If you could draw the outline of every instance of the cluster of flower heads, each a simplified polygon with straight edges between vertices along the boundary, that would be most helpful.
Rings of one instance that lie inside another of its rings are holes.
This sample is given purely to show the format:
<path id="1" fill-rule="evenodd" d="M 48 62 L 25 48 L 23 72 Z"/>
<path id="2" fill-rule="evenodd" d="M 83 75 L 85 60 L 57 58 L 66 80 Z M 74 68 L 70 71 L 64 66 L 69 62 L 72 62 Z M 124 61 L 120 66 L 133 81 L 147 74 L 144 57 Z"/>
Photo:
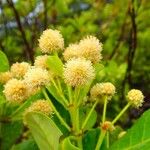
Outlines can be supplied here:
<path id="1" fill-rule="evenodd" d="M 34 112 L 39 112 L 44 114 L 48 116 L 53 114 L 53 112 L 52 107 L 51 109 L 49 102 L 44 99 L 39 99 L 37 100 L 30 105 L 25 111 L 23 115 L 24 117 L 27 113 Z M 24 125 L 27 125 L 26 119 L 27 118 L 23 117 L 23 121 Z"/>
<path id="2" fill-rule="evenodd" d="M 75 44 L 70 44 L 65 50 L 63 54 L 65 60 L 67 61 L 72 58 L 83 58 L 81 57 L 85 58 L 95 64 L 96 63 L 100 62 L 100 61 L 102 58 L 101 52 L 102 50 L 102 43 L 100 43 L 98 39 L 96 37 L 92 36 L 87 36 L 87 37 L 82 39 L 77 45 L 77 43 Z"/>
<path id="3" fill-rule="evenodd" d="M 41 66 L 40 68 L 40 65 L 36 67 L 36 65 L 34 66 L 32 66 L 28 63 L 24 62 L 18 63 L 19 62 L 15 63 L 10 67 L 10 71 L 0 73 L 0 81 L 2 84 L 6 84 L 4 86 L 4 90 L 3 92 L 6 97 L 7 100 L 11 102 L 20 103 L 21 103 L 27 99 L 30 96 L 36 92 L 43 86 L 49 83 L 49 72 Z"/>
<path id="4" fill-rule="evenodd" d="M 127 98 L 130 104 L 131 103 L 134 107 L 138 108 L 141 107 L 144 101 L 144 97 L 143 93 L 139 90 L 135 89 L 133 89 L 129 91 L 127 95 Z"/>
<path id="5" fill-rule="evenodd" d="M 115 87 L 112 83 L 108 82 L 104 83 L 98 83 L 92 87 L 90 93 L 92 98 L 95 99 L 99 97 L 106 96 L 104 95 L 108 96 L 108 99 L 112 99 L 111 98 L 115 93 Z"/>
<path id="6" fill-rule="evenodd" d="M 43 99 L 40 99 L 32 103 L 30 107 L 28 108 L 27 109 L 25 113 L 32 112 L 32 111 L 41 112 L 45 114 L 45 115 L 49 115 L 52 114 L 53 111 L 48 102 L 49 101 L 47 101 Z"/>
<path id="7" fill-rule="evenodd" d="M 54 52 L 59 52 L 57 51 L 63 50 L 64 46 L 64 40 L 62 36 L 58 30 L 57 30 L 48 29 L 44 31 L 39 40 L 39 47 L 41 48 L 41 52 L 43 53 L 47 53 L 50 54 Z"/>
<path id="8" fill-rule="evenodd" d="M 49 55 L 58 54 L 63 51 L 63 61 L 66 61 L 64 66 L 63 75 L 64 82 L 69 85 L 73 87 L 85 86 L 95 78 L 95 71 L 94 64 L 99 63 L 102 58 L 101 51 L 102 53 L 102 44 L 96 37 L 92 36 L 88 36 L 80 40 L 79 43 L 71 44 L 66 48 L 64 48 L 64 40 L 62 34 L 57 30 L 48 29 L 44 31 L 39 40 L 39 46 L 43 55 L 39 56 L 35 58 L 34 66 L 24 62 L 20 63 L 16 63 L 12 65 L 10 71 L 0 74 L 0 82 L 4 84 L 5 83 L 4 89 L 4 93 L 7 99 L 7 100 L 20 103 L 33 93 L 37 91 L 42 87 L 50 83 L 51 74 L 53 74 L 49 68 L 47 62 Z M 109 100 L 115 93 L 115 86 L 111 83 L 108 82 L 104 83 L 98 83 L 92 87 L 90 92 L 91 98 L 95 99 L 99 97 L 107 96 Z M 129 102 L 134 106 L 138 108 L 142 105 L 144 96 L 139 90 L 131 90 L 127 96 Z"/>
<path id="9" fill-rule="evenodd" d="M 91 62 L 87 60 L 86 60 L 83 58 L 79 58 L 75 59 L 72 59 L 67 62 L 64 69 L 64 79 L 67 84 L 74 87 L 79 86 L 85 85 L 90 81 L 93 79 L 94 79 L 95 74 L 94 71 L 94 67 L 93 67 Z"/>

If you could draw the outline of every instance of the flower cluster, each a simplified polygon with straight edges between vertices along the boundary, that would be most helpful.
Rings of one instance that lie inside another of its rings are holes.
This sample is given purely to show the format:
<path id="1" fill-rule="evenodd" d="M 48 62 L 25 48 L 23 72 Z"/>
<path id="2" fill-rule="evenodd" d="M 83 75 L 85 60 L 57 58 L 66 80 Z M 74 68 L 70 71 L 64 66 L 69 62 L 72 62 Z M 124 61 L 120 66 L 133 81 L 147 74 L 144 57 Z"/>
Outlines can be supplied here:
<path id="1" fill-rule="evenodd" d="M 40 99 L 36 101 L 37 102 L 32 103 L 32 105 L 27 109 L 25 113 L 35 111 L 43 113 L 46 115 L 52 114 L 53 110 L 52 112 L 52 109 L 49 104 L 48 101 L 47 101 L 43 99 Z"/>
<path id="2" fill-rule="evenodd" d="M 39 47 L 41 48 L 41 52 L 43 53 L 47 53 L 50 54 L 57 51 L 62 50 L 64 47 L 64 40 L 62 36 L 58 30 L 57 30 L 48 29 L 44 31 L 39 40 Z"/>
<path id="3" fill-rule="evenodd" d="M 24 62 L 18 63 L 14 63 L 7 72 L 0 73 L 0 83 L 4 84 L 4 88 L 3 92 L 7 100 L 7 101 L 20 104 L 26 101 L 29 97 L 38 92 L 42 92 L 41 96 L 45 97 L 46 100 L 42 99 L 36 100 L 28 107 L 24 113 L 24 118 L 25 118 L 26 114 L 33 111 L 42 113 L 48 116 L 54 112 L 63 125 L 71 132 L 75 135 L 79 134 L 79 130 L 86 131 L 86 127 L 88 120 L 98 104 L 102 101 L 104 106 L 103 109 L 101 128 L 104 132 L 110 132 L 115 129 L 114 125 L 122 115 L 131 105 L 137 108 L 141 107 L 144 101 L 144 96 L 140 90 L 133 89 L 128 92 L 127 97 L 128 102 L 119 114 L 115 117 L 113 121 L 106 121 L 106 115 L 107 107 L 108 103 L 116 93 L 116 89 L 114 85 L 110 82 L 103 82 L 97 83 L 97 66 L 100 62 L 102 58 L 102 43 L 95 37 L 90 35 L 82 39 L 78 42 L 74 44 L 70 44 L 68 47 L 64 48 L 64 40 L 61 34 L 58 30 L 47 29 L 42 34 L 39 39 L 39 45 L 42 55 L 35 57 L 34 65 L 33 66 L 28 63 Z M 66 109 L 70 114 L 72 128 L 65 122 L 55 107 L 55 103 L 51 102 L 51 99 L 49 98 L 49 94 L 55 97 Z M 89 113 L 85 114 L 85 119 L 81 125 L 81 129 L 79 124 L 80 120 L 76 120 L 76 118 L 81 118 L 79 111 L 81 107 L 89 104 L 91 108 L 89 106 Z M 24 119 L 24 123 L 27 123 L 25 119 Z M 77 122 L 77 126 L 73 125 Z M 79 129 L 76 129 L 78 125 Z M 99 147 L 95 148 L 99 150 Z"/>
<path id="4" fill-rule="evenodd" d="M 144 101 L 144 97 L 142 92 L 141 91 L 136 89 L 133 89 L 129 91 L 127 95 L 127 98 L 130 103 L 135 107 L 137 108 L 141 107 Z"/>
<path id="5" fill-rule="evenodd" d="M 102 43 L 100 43 L 98 39 L 96 37 L 92 36 L 86 36 L 88 37 L 81 39 L 83 40 L 80 40 L 79 44 L 70 44 L 65 50 L 63 55 L 65 60 L 67 61 L 72 58 L 83 58 L 81 57 L 85 58 L 95 64 L 96 63 L 100 62 L 100 61 L 102 58 L 101 52 L 102 50 Z"/>
<path id="6" fill-rule="evenodd" d="M 80 48 L 78 44 L 70 44 L 65 50 L 63 54 L 63 56 L 65 60 L 66 61 L 70 60 L 72 58 L 77 58 L 81 56 L 80 53 Z"/>
<path id="7" fill-rule="evenodd" d="M 64 79 L 67 84 L 74 87 L 79 86 L 85 85 L 94 78 L 95 74 L 94 73 L 94 69 L 91 62 L 83 58 L 79 58 L 75 59 L 75 58 L 70 60 L 65 64 L 64 73 Z"/>
<path id="8" fill-rule="evenodd" d="M 48 57 L 48 55 L 40 55 L 42 56 L 37 56 L 35 59 L 34 66 L 39 68 L 48 69 L 47 61 Z"/>
<path id="9" fill-rule="evenodd" d="M 1 72 L 0 75 L 0 83 L 4 84 L 9 80 L 12 78 L 12 73 L 8 71 L 6 72 Z"/>
<path id="10" fill-rule="evenodd" d="M 40 68 L 33 67 L 27 71 L 24 77 L 24 80 L 26 84 L 29 89 L 29 91 L 33 92 L 34 91 L 36 92 L 37 91 L 43 86 L 48 84 L 49 82 L 49 74 L 47 70 Z"/>
<path id="11" fill-rule="evenodd" d="M 22 78 L 30 67 L 31 67 L 29 63 L 24 62 L 20 63 L 16 62 L 18 63 L 14 63 L 11 67 L 11 69 L 10 69 L 13 76 L 13 77 L 18 78 Z"/>
<path id="12" fill-rule="evenodd" d="M 94 98 L 101 97 L 105 95 L 108 96 L 108 99 L 112 99 L 111 98 L 115 93 L 115 87 L 112 83 L 108 82 L 104 83 L 98 83 L 92 87 L 91 91 L 90 92 L 92 98 Z"/>
<path id="13" fill-rule="evenodd" d="M 5 95 L 7 100 L 11 102 L 20 103 L 26 99 L 28 95 L 28 90 L 26 84 L 25 85 L 24 81 L 15 79 L 12 79 L 8 81 L 4 87 L 4 91 L 3 91 Z"/>

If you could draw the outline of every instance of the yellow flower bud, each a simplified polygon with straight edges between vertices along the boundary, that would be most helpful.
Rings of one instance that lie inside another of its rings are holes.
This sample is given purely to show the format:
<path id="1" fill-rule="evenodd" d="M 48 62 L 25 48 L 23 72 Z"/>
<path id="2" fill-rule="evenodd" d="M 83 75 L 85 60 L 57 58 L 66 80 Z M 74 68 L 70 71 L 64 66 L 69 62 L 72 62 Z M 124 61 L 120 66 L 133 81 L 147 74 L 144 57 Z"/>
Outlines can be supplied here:
<path id="1" fill-rule="evenodd" d="M 65 50 L 63 54 L 65 60 L 68 61 L 69 59 L 76 58 L 80 57 L 80 53 L 79 49 L 80 51 L 79 46 L 78 44 L 70 44 Z"/>
<path id="2" fill-rule="evenodd" d="M 35 59 L 34 66 L 37 67 L 45 69 L 49 68 L 48 67 L 47 63 L 48 55 L 40 55 L 42 56 L 37 56 Z"/>
<path id="3" fill-rule="evenodd" d="M 100 43 L 98 39 L 96 37 L 92 36 L 87 36 L 87 37 L 81 40 L 79 44 L 80 50 L 80 55 L 85 58 L 89 60 L 93 63 L 98 63 L 102 58 L 101 52 L 102 50 L 102 43 Z"/>
<path id="4" fill-rule="evenodd" d="M 127 98 L 130 103 L 135 107 L 137 108 L 141 107 L 144 101 L 144 97 L 143 93 L 139 90 L 135 89 L 133 89 L 129 91 L 127 95 Z"/>
<path id="5" fill-rule="evenodd" d="M 29 68 L 30 70 L 30 64 L 25 62 L 20 63 L 16 62 L 18 63 L 14 63 L 11 67 L 11 69 L 10 69 L 13 76 L 13 77 L 18 78 L 22 78 L 28 70 Z"/>
<path id="6" fill-rule="evenodd" d="M 112 83 L 108 82 L 104 83 L 98 83 L 92 87 L 91 91 L 90 92 L 92 98 L 95 98 L 100 97 L 105 95 L 108 96 L 109 100 L 115 93 L 115 87 Z"/>
<path id="7" fill-rule="evenodd" d="M 49 76 L 49 72 L 47 70 L 40 68 L 32 67 L 34 68 L 29 69 L 28 71 L 25 75 L 24 80 L 26 84 L 29 89 L 30 92 L 33 93 L 38 92 L 36 91 L 40 90 L 41 87 L 46 85 L 48 84 L 50 80 Z"/>
<path id="8" fill-rule="evenodd" d="M 48 102 L 48 101 L 41 99 L 39 100 L 38 100 L 31 105 L 27 110 L 26 112 L 30 112 L 35 111 L 43 113 L 47 115 L 51 114 L 52 112 L 52 110 Z"/>
<path id="9" fill-rule="evenodd" d="M 41 48 L 41 52 L 43 53 L 47 53 L 51 54 L 52 53 L 63 49 L 64 47 L 64 40 L 62 36 L 58 30 L 46 29 L 48 30 L 43 31 L 43 33 L 40 38 L 39 41 L 39 47 Z"/>
<path id="10" fill-rule="evenodd" d="M 0 83 L 5 84 L 8 80 L 12 79 L 12 75 L 11 72 L 7 71 L 9 72 L 1 72 L 0 75 Z"/>
<path id="11" fill-rule="evenodd" d="M 94 69 L 91 62 L 86 60 L 82 58 L 79 58 L 75 59 L 75 58 L 70 60 L 65 64 L 64 73 L 64 79 L 67 84 L 74 87 L 78 86 L 85 85 L 94 78 L 95 75 L 94 70 Z"/>
<path id="12" fill-rule="evenodd" d="M 9 102 L 20 103 L 22 102 L 27 98 L 28 94 L 28 90 L 26 85 L 24 81 L 22 80 L 12 79 L 8 81 L 4 87 L 4 92 L 3 90 L 5 97 L 6 95 L 6 100 L 11 101 Z"/>

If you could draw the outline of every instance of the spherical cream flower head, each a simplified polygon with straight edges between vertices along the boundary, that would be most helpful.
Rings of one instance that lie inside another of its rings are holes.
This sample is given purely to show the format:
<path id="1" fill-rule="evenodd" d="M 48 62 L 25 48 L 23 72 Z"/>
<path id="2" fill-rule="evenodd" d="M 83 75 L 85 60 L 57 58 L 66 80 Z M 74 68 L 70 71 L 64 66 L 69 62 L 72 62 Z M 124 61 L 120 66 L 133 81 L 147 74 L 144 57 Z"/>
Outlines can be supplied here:
<path id="1" fill-rule="evenodd" d="M 81 40 L 79 44 L 80 50 L 81 55 L 80 53 L 80 55 L 91 61 L 93 63 L 98 63 L 102 58 L 101 52 L 102 50 L 102 43 L 100 43 L 98 39 L 96 37 L 92 36 L 87 36 L 87 37 Z"/>
<path id="2" fill-rule="evenodd" d="M 13 76 L 14 77 L 18 78 L 22 78 L 30 67 L 31 67 L 29 63 L 24 62 L 20 63 L 16 62 L 18 63 L 14 63 L 11 67 L 11 69 L 10 69 Z"/>
<path id="3" fill-rule="evenodd" d="M 93 79 L 95 75 L 94 70 L 94 69 L 91 62 L 87 60 L 86 60 L 83 58 L 74 58 L 70 60 L 65 64 L 64 71 L 64 76 L 65 82 L 69 85 L 74 87 L 84 85 L 88 83 L 89 81 Z"/>
<path id="4" fill-rule="evenodd" d="M 80 56 L 80 52 L 79 49 L 80 51 L 79 46 L 78 44 L 70 44 L 65 50 L 63 54 L 65 61 L 67 61 L 72 58 L 77 58 Z"/>
<path id="5" fill-rule="evenodd" d="M 28 95 L 28 91 L 26 85 L 23 80 L 12 79 L 8 81 L 4 87 L 4 91 L 3 92 L 6 97 L 7 100 L 11 102 L 20 103 L 24 101 L 27 97 Z"/>
<path id="6" fill-rule="evenodd" d="M 100 96 L 100 97 L 104 95 L 108 96 L 109 100 L 115 93 L 115 87 L 112 83 L 108 82 L 104 83 L 98 83 L 92 87 L 91 91 L 90 92 L 92 98 L 96 98 Z"/>
<path id="7" fill-rule="evenodd" d="M 34 111 L 41 112 L 47 115 L 51 114 L 52 112 L 52 110 L 48 102 L 49 101 L 43 100 L 45 99 L 42 99 L 38 100 L 31 105 L 27 110 L 26 112 L 30 112 Z"/>
<path id="8" fill-rule="evenodd" d="M 4 84 L 9 80 L 13 77 L 12 76 L 11 72 L 7 71 L 9 72 L 1 72 L 0 75 L 0 83 Z"/>
<path id="9" fill-rule="evenodd" d="M 144 101 L 144 97 L 143 93 L 139 90 L 135 89 L 133 89 L 129 91 L 127 95 L 127 98 L 130 103 L 135 107 L 137 108 L 141 107 Z"/>
<path id="10" fill-rule="evenodd" d="M 35 59 L 34 65 L 35 67 L 39 67 L 45 69 L 49 68 L 48 67 L 47 63 L 48 55 L 40 55 L 42 56 L 37 56 Z"/>
<path id="11" fill-rule="evenodd" d="M 24 77 L 24 80 L 27 86 L 30 90 L 32 92 L 39 90 L 41 87 L 49 83 L 49 74 L 47 70 L 40 68 L 32 67 L 32 68 L 28 70 Z"/>
<path id="12" fill-rule="evenodd" d="M 52 53 L 63 49 L 64 47 L 64 40 L 62 36 L 58 30 L 46 29 L 48 30 L 43 31 L 43 33 L 40 38 L 39 41 L 39 47 L 41 48 L 41 52 L 44 53 Z"/>

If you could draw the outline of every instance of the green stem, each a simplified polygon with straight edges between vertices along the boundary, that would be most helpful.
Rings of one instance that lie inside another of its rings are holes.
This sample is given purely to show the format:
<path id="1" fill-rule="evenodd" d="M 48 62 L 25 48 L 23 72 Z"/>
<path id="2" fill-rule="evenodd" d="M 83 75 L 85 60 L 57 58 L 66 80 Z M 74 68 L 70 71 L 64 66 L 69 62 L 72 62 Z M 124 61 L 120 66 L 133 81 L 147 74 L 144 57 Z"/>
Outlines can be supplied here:
<path id="1" fill-rule="evenodd" d="M 107 137 L 107 148 L 109 148 L 109 132 L 108 130 L 106 134 L 108 135 L 106 135 Z"/>
<path id="2" fill-rule="evenodd" d="M 103 140 L 105 136 L 106 132 L 105 130 L 101 130 L 100 136 L 99 136 L 97 144 L 95 150 L 99 150 L 101 147 Z"/>
<path id="3" fill-rule="evenodd" d="M 70 128 L 64 120 L 56 109 L 55 107 L 48 96 L 45 89 L 42 89 L 42 91 L 46 99 L 49 103 L 56 115 L 65 127 L 70 131 L 72 130 Z"/>
<path id="4" fill-rule="evenodd" d="M 80 138 L 79 136 L 77 140 L 78 144 L 78 147 L 82 150 L 83 149 L 82 140 L 82 136 L 80 136 Z"/>
<path id="5" fill-rule="evenodd" d="M 72 125 L 74 133 L 77 134 L 78 134 L 79 130 L 79 109 L 74 106 L 72 106 L 69 110 L 71 118 Z"/>
<path id="6" fill-rule="evenodd" d="M 79 108 L 75 106 L 77 105 L 72 105 L 74 106 L 70 107 L 69 111 L 71 116 L 71 120 L 73 129 L 74 135 L 77 136 L 77 139 L 78 147 L 82 149 L 82 136 L 78 137 L 79 133 L 80 133 L 80 129 L 79 114 Z"/>
<path id="7" fill-rule="evenodd" d="M 51 81 L 56 89 L 63 100 L 67 106 L 69 105 L 68 101 L 65 97 L 62 91 L 62 88 L 60 88 L 59 89 L 56 83 L 52 78 Z M 59 83 L 59 87 L 61 86 L 60 81 Z M 58 80 L 57 79 L 57 81 L 58 81 Z"/>
<path id="8" fill-rule="evenodd" d="M 83 123 L 81 129 L 85 129 L 84 128 L 86 125 L 91 115 L 94 110 L 94 109 L 96 106 L 98 102 L 98 100 L 96 101 L 95 102 L 91 109 L 86 117 L 86 118 Z"/>
<path id="9" fill-rule="evenodd" d="M 123 114 L 130 106 L 132 104 L 129 103 L 127 104 L 126 105 L 122 110 L 115 118 L 112 122 L 112 124 L 115 124 Z"/>
<path id="10" fill-rule="evenodd" d="M 106 116 L 107 104 L 107 96 L 105 96 L 104 99 L 104 105 L 103 110 L 102 123 L 106 122 L 105 121 Z"/>
<path id="11" fill-rule="evenodd" d="M 72 94 L 72 90 L 71 86 L 67 85 L 68 94 L 70 103 L 72 104 L 73 100 Z"/>
<path id="12" fill-rule="evenodd" d="M 75 92 L 74 96 L 75 100 L 74 100 L 76 104 L 79 102 L 79 97 L 80 91 L 80 87 L 75 87 Z"/>

